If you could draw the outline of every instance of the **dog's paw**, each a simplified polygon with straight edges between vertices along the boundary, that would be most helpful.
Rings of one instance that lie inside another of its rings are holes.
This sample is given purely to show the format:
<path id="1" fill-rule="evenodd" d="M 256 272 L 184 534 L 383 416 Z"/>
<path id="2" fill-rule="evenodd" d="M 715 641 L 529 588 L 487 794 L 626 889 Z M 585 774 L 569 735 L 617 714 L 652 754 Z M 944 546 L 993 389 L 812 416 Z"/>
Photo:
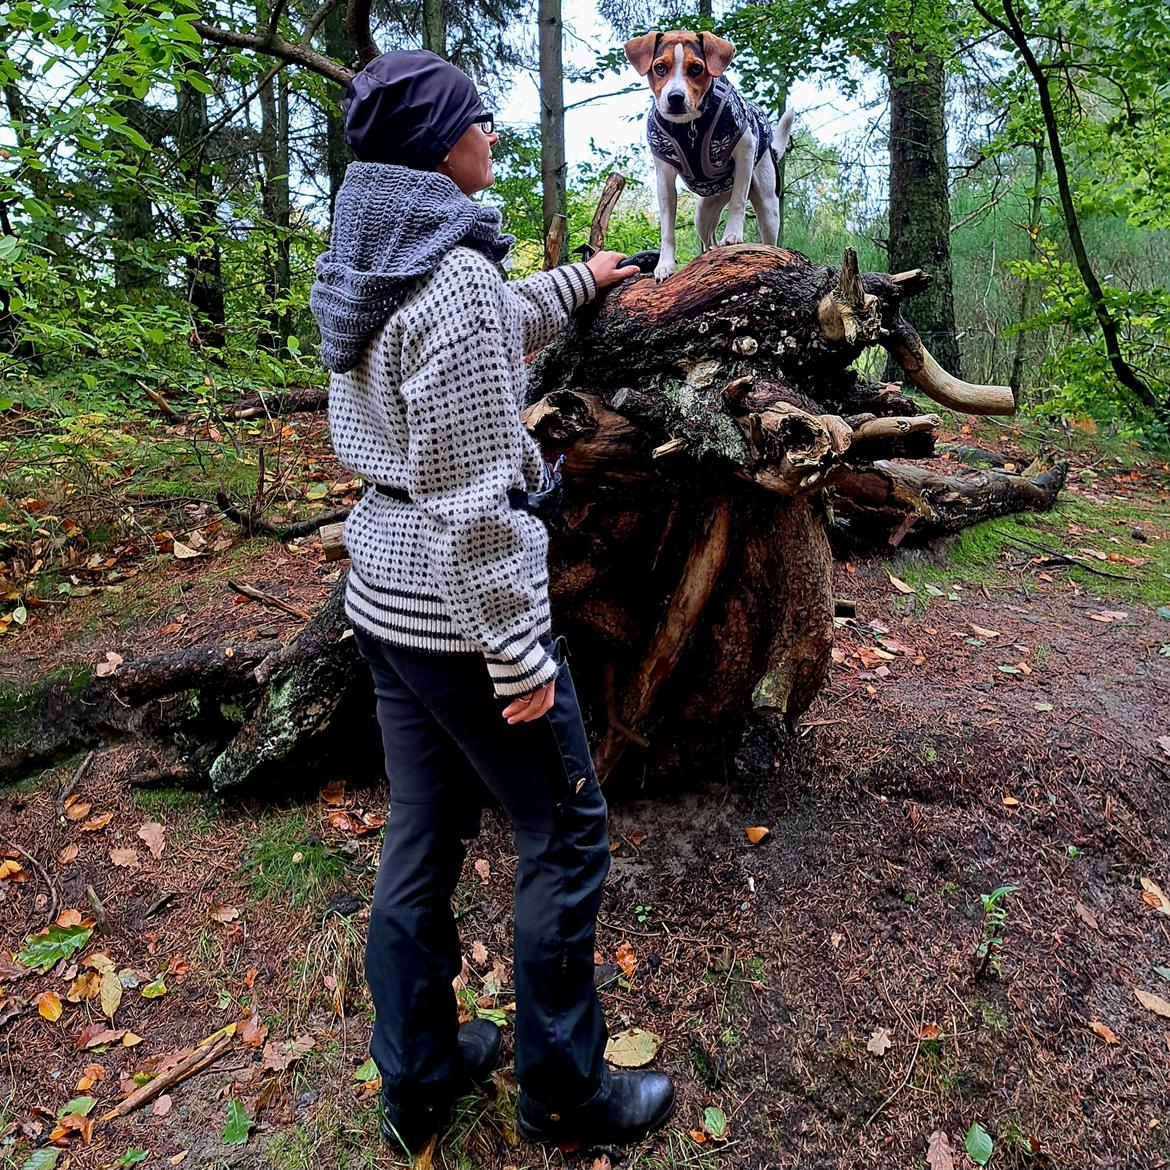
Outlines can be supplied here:
<path id="1" fill-rule="evenodd" d="M 655 281 L 660 283 L 665 280 L 673 274 L 675 270 L 675 264 L 673 260 L 664 260 L 660 261 L 654 270 Z"/>
<path id="2" fill-rule="evenodd" d="M 728 231 L 724 236 L 720 242 L 722 246 L 736 245 L 744 243 L 742 231 L 738 232 Z"/>

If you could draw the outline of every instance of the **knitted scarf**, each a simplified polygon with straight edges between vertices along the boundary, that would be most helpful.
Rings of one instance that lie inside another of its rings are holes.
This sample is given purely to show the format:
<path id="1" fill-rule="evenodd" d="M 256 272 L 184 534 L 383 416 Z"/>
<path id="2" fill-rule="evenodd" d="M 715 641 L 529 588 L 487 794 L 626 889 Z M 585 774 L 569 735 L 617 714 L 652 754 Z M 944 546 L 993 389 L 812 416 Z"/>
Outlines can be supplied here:
<path id="1" fill-rule="evenodd" d="M 345 372 L 356 366 L 369 342 L 406 297 L 413 283 L 433 272 L 446 252 L 458 245 L 475 248 L 498 262 L 504 258 L 515 238 L 500 234 L 501 215 L 497 209 L 472 201 L 447 176 L 391 164 L 351 162 L 336 200 L 329 249 L 316 261 L 316 278 L 310 294 L 310 307 L 321 333 L 320 357 L 330 371 Z"/>

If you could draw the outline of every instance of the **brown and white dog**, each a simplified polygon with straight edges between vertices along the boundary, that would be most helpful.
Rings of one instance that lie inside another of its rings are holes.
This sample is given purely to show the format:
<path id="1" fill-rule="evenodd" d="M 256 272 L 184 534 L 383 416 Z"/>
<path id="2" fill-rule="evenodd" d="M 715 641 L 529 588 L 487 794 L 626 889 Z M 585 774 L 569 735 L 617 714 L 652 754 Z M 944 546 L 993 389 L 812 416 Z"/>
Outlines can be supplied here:
<path id="1" fill-rule="evenodd" d="M 626 42 L 625 54 L 640 76 L 646 77 L 654 96 L 647 122 L 647 136 L 655 162 L 661 238 L 660 257 L 654 275 L 659 282 L 671 275 L 675 267 L 675 229 L 678 178 L 698 196 L 695 224 L 702 250 L 712 248 L 723 208 L 729 208 L 722 244 L 742 243 L 747 202 L 755 209 L 763 243 L 775 245 L 779 226 L 777 161 L 787 148 L 794 118 L 787 110 L 774 133 L 769 117 L 757 106 L 743 97 L 723 76 L 736 51 L 730 42 L 711 34 L 682 31 L 652 32 Z"/>

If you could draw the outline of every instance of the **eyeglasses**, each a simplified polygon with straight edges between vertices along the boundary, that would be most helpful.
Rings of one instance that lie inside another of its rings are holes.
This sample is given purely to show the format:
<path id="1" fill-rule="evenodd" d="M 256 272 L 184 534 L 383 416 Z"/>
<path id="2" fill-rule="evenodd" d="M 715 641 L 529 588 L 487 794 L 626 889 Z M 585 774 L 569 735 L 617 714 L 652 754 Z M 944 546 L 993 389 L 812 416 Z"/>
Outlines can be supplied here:
<path id="1" fill-rule="evenodd" d="M 490 135 L 494 133 L 494 113 L 488 113 L 475 120 L 474 124 L 479 126 L 484 135 Z"/>

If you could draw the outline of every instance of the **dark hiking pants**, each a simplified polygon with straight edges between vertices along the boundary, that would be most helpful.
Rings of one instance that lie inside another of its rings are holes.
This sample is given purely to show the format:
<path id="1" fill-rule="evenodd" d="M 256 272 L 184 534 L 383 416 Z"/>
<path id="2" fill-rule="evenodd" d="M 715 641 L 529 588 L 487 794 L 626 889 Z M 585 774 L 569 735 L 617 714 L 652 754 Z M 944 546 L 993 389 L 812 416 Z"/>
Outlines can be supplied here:
<path id="1" fill-rule="evenodd" d="M 518 858 L 514 891 L 515 1058 L 520 1087 L 544 1106 L 566 1109 L 586 1101 L 609 1082 L 603 1061 L 606 1030 L 593 982 L 595 921 L 609 864 L 607 809 L 590 757 L 572 679 L 564 661 L 557 676 L 554 707 L 537 721 L 509 725 L 500 715 L 506 703 L 495 698 L 483 658 L 477 654 L 440 655 L 401 649 L 354 631 L 373 676 L 390 789 L 390 809 L 372 906 L 366 953 L 366 971 L 376 1014 L 371 1051 L 382 1077 L 387 1099 L 405 1108 L 444 1102 L 458 1092 L 457 1013 L 451 983 L 461 970 L 461 949 L 450 903 L 465 855 L 464 841 L 478 832 L 483 783 L 498 800 L 511 821 Z"/>

